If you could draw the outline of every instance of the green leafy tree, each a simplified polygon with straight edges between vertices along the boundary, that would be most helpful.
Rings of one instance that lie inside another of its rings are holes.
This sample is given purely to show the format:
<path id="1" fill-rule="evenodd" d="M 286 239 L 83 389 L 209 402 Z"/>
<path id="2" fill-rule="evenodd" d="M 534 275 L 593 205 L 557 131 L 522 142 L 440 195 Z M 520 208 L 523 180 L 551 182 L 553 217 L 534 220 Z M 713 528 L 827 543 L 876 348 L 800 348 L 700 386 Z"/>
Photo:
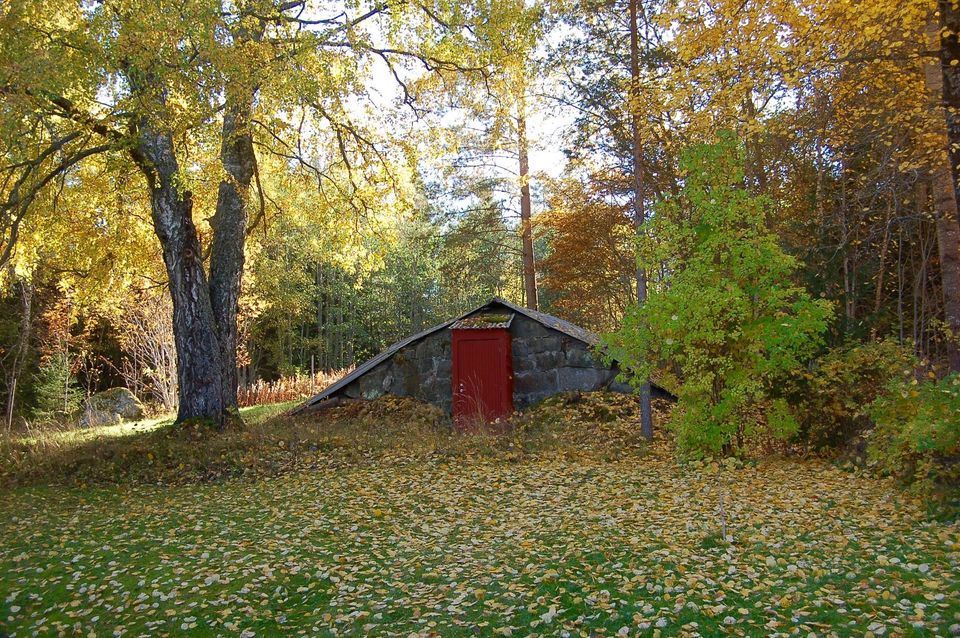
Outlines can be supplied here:
<path id="1" fill-rule="evenodd" d="M 622 330 L 608 337 L 611 355 L 619 359 L 638 384 L 659 369 L 674 376 L 679 405 L 672 422 L 682 448 L 697 453 L 734 452 L 757 430 L 755 415 L 757 407 L 766 409 L 766 421 L 775 435 L 785 436 L 797 427 L 784 402 L 772 399 L 775 383 L 814 353 L 833 310 L 829 301 L 812 299 L 804 289 L 791 282 L 799 263 L 781 249 L 768 227 L 769 200 L 752 194 L 744 185 L 744 149 L 731 134 L 722 134 L 718 143 L 694 146 L 685 153 L 680 164 L 685 179 L 679 197 L 663 199 L 651 220 L 644 224 L 639 242 L 640 265 L 651 273 L 662 273 L 661 280 L 653 282 L 647 302 L 628 311 Z"/>

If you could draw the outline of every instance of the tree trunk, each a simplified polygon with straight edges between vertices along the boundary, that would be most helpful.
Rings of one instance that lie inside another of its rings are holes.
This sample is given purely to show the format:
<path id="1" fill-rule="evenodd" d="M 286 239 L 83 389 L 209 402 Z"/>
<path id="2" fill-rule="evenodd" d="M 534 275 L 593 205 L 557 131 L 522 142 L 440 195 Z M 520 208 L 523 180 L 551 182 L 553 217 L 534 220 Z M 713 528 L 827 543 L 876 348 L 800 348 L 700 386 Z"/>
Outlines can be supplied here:
<path id="1" fill-rule="evenodd" d="M 634 193 L 633 201 L 635 228 L 638 239 L 645 221 L 643 199 L 642 146 L 639 117 L 640 76 L 639 57 L 640 53 L 639 49 L 638 0 L 630 0 L 630 54 L 631 76 L 630 104 L 632 139 Z M 640 388 L 641 435 L 651 440 L 653 436 L 651 401 L 651 389 L 649 379 L 645 379 Z M 638 305 L 642 305 L 647 299 L 647 279 L 645 270 L 639 266 L 639 260 L 636 272 Z"/>
<path id="2" fill-rule="evenodd" d="M 524 287 L 527 307 L 534 310 L 538 310 L 538 297 L 535 268 L 535 260 L 532 233 L 532 211 L 529 181 L 528 141 L 526 127 L 525 87 L 522 86 L 518 104 L 518 141 L 519 151 L 521 221 L 522 253 Z"/>
<path id="3" fill-rule="evenodd" d="M 26 361 L 28 352 L 32 325 L 32 313 L 33 285 L 32 280 L 25 280 L 20 282 L 21 294 L 21 314 L 19 332 L 16 347 L 9 371 L 7 384 L 8 390 L 6 417 L 7 429 L 11 428 L 16 407 L 17 390 L 20 377 Z M 11 267 L 11 282 L 13 279 L 13 268 Z"/>
<path id="4" fill-rule="evenodd" d="M 878 273 L 875 294 L 873 314 L 875 315 L 879 313 L 882 306 L 885 280 L 885 272 L 888 250 L 890 239 L 890 222 L 886 221 L 879 259 Z"/>
<path id="5" fill-rule="evenodd" d="M 768 182 L 764 164 L 763 149 L 763 142 L 754 131 L 748 131 L 745 137 L 746 164 L 745 169 L 746 174 L 753 182 L 758 193 L 765 194 L 768 190 Z M 747 118 L 748 124 L 753 125 L 757 119 L 757 111 L 753 100 L 752 89 L 749 89 L 744 99 L 744 110 Z"/>
<path id="6" fill-rule="evenodd" d="M 147 120 L 142 119 L 136 133 L 137 144 L 132 151 L 133 158 L 146 177 L 150 194 L 152 219 L 155 231 L 162 248 L 173 306 L 173 325 L 178 361 L 177 367 L 179 396 L 178 422 L 194 418 L 212 419 L 221 428 L 225 423 L 229 403 L 225 400 L 222 359 L 210 297 L 210 291 L 203 265 L 200 242 L 192 217 L 192 194 L 178 188 L 179 171 L 171 132 L 155 130 Z"/>
<path id="7" fill-rule="evenodd" d="M 247 195 L 255 168 L 255 158 L 251 132 L 249 127 L 253 95 L 251 91 L 231 101 L 223 117 L 221 159 L 226 175 L 219 185 L 217 207 L 211 222 L 213 233 L 210 260 L 210 299 L 221 353 L 223 394 L 226 409 L 237 409 L 238 374 L 237 370 L 238 326 L 237 322 L 244 258 L 244 249 L 247 218 Z"/>
<path id="8" fill-rule="evenodd" d="M 945 322 L 950 334 L 946 344 L 946 358 L 951 371 L 960 372 L 960 346 L 957 342 L 960 337 L 960 229 L 957 222 L 957 206 L 956 177 L 951 177 L 946 166 L 935 172 L 933 178 L 934 197 L 937 215 L 935 224 L 937 239 Z"/>
<path id="9" fill-rule="evenodd" d="M 934 65 L 927 65 L 926 77 L 929 88 L 936 92 L 938 88 L 943 101 L 942 106 L 945 119 L 945 145 L 948 159 L 933 171 L 936 212 L 936 225 L 945 321 L 950 334 L 947 344 L 947 359 L 951 371 L 960 372 L 960 273 L 960 227 L 957 202 L 960 197 L 960 94 L 960 42 L 957 35 L 960 28 L 960 8 L 951 0 L 939 0 L 940 26 L 939 32 L 940 56 L 940 74 Z"/>

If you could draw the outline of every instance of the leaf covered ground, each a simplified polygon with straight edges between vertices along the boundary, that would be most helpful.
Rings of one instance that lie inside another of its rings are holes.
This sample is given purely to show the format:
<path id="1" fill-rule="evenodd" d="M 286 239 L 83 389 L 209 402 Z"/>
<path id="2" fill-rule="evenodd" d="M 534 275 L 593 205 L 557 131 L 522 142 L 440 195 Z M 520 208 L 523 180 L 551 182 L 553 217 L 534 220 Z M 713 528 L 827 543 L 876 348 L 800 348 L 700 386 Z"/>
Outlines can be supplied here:
<path id="1" fill-rule="evenodd" d="M 946 636 L 960 632 L 960 526 L 932 519 L 924 507 L 887 482 L 849 473 L 820 460 L 769 460 L 738 466 L 679 463 L 665 439 L 646 448 L 625 437 L 621 412 L 590 402 L 545 406 L 543 423 L 526 423 L 524 436 L 539 438 L 535 451 L 515 452 L 523 437 L 502 437 L 495 453 L 434 448 L 430 454 L 412 457 L 390 452 L 351 463 L 319 463 L 275 477 L 165 486 L 18 488 L 0 493 L 0 631 L 12 636 L 505 636 L 766 635 L 833 636 Z M 562 414 L 590 415 L 597 436 L 607 433 L 623 454 L 571 453 L 569 446 L 550 447 L 542 441 L 563 438 Z M 376 411 L 360 415 L 373 425 Z"/>
<path id="2" fill-rule="evenodd" d="M 515 418 L 510 434 L 461 437 L 454 432 L 448 418 L 440 409 L 409 398 L 386 396 L 376 401 L 352 403 L 296 419 L 282 414 L 296 402 L 240 409 L 246 425 L 221 435 L 200 424 L 177 428 L 171 418 L 95 429 L 38 431 L 25 435 L 0 436 L 0 487 L 119 485 L 149 484 L 180 485 L 242 477 L 250 481 L 324 467 L 457 457 L 491 456 L 512 460 L 549 451 L 570 456 L 598 456 L 610 459 L 641 453 L 643 446 L 634 417 L 637 411 L 636 397 L 604 393 L 573 394 L 556 396 Z M 657 413 L 665 418 L 668 403 L 654 402 Z M 503 423 L 490 429 L 504 430 Z"/>

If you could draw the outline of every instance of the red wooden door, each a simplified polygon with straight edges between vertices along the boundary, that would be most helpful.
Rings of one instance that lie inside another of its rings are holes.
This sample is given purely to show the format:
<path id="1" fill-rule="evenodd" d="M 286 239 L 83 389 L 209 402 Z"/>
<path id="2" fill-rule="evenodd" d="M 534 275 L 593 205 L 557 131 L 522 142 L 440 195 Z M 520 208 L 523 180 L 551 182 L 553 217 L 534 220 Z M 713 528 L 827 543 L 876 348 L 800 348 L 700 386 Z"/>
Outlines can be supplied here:
<path id="1" fill-rule="evenodd" d="M 510 415 L 513 411 L 511 349 L 510 333 L 508 329 L 453 329 L 452 333 L 453 375 L 453 416 L 458 429 L 472 429 L 483 426 L 496 419 Z"/>

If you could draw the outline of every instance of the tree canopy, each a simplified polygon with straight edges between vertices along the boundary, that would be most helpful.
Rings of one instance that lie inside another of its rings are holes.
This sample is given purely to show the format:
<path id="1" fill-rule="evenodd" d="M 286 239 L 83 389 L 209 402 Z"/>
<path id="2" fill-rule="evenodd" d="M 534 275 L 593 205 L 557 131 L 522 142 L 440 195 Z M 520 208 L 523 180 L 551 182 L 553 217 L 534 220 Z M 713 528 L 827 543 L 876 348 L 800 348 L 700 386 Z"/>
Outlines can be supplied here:
<path id="1" fill-rule="evenodd" d="M 707 248 L 692 219 L 721 211 L 692 201 L 689 148 L 719 149 L 712 175 L 738 184 L 726 193 L 755 234 L 735 236 L 784 290 L 803 291 L 815 309 L 831 301 L 836 311 L 798 360 L 839 344 L 892 337 L 942 373 L 960 367 L 960 232 L 957 221 L 960 78 L 957 8 L 945 1 L 847 3 L 831 1 L 532 0 L 336 2 L 297 0 L 143 2 L 139 0 L 25 0 L 0 6 L 0 289 L 6 314 L 0 340 L 8 418 L 30 413 L 35 375 L 72 379 L 90 392 L 114 383 L 147 388 L 146 375 L 155 373 L 157 401 L 170 404 L 170 370 L 175 370 L 180 420 L 203 418 L 224 425 L 236 416 L 237 388 L 259 379 L 347 367 L 401 338 L 498 294 L 606 333 L 656 311 L 637 302 L 641 289 L 707 313 L 705 273 L 730 255 Z M 656 352 L 664 370 L 684 367 L 657 332 Z M 137 307 L 156 308 L 164 321 L 146 322 Z M 762 312 L 773 317 L 792 302 L 784 297 Z M 720 130 L 736 139 L 716 148 Z M 164 344 L 144 348 L 147 333 Z"/>

